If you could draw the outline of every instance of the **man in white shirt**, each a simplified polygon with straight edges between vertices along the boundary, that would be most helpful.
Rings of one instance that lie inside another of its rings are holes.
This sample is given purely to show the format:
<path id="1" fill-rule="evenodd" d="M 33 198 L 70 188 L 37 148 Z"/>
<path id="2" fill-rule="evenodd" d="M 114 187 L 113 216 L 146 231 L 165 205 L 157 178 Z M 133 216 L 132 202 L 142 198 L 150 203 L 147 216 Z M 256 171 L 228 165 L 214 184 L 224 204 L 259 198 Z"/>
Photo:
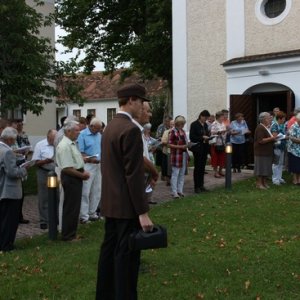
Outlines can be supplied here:
<path id="1" fill-rule="evenodd" d="M 38 193 L 38 204 L 40 219 L 40 228 L 44 230 L 48 228 L 48 199 L 47 180 L 49 171 L 54 171 L 55 167 L 54 160 L 54 145 L 53 147 L 55 136 L 57 131 L 53 129 L 50 129 L 47 134 L 47 137 L 36 144 L 32 158 L 32 160 L 36 160 L 37 171 Z"/>
<path id="2" fill-rule="evenodd" d="M 143 125 L 148 124 L 152 115 L 152 110 L 150 105 L 149 102 L 143 102 L 143 107 L 142 114 L 138 117 L 140 118 L 135 118 L 131 121 L 134 122 L 140 129 L 142 134 L 144 163 L 146 182 L 146 190 L 145 190 L 149 204 L 156 204 L 157 202 L 151 200 L 152 193 L 152 189 L 155 185 L 157 181 L 158 177 L 158 173 L 155 166 L 150 159 L 148 147 L 148 143 L 144 135 L 144 129 Z"/>

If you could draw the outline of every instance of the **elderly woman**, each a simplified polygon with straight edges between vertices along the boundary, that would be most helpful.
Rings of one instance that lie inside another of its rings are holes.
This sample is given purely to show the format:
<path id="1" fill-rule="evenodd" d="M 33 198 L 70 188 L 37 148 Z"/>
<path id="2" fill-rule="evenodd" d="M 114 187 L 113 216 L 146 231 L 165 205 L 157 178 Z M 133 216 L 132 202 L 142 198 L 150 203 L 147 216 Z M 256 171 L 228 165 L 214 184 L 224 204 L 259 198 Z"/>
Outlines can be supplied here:
<path id="1" fill-rule="evenodd" d="M 245 134 L 250 134 L 246 121 L 244 119 L 244 115 L 241 113 L 237 113 L 235 116 L 235 120 L 231 122 L 230 127 L 230 141 L 232 144 L 233 149 L 232 154 L 232 163 L 233 171 L 236 172 L 241 172 L 241 167 L 245 162 L 245 153 L 246 151 L 245 146 L 246 141 Z"/>
<path id="2" fill-rule="evenodd" d="M 212 144 L 211 142 L 211 164 L 214 170 L 214 176 L 217 178 L 221 178 L 225 174 L 221 172 L 225 165 L 225 149 L 226 135 L 227 129 L 226 131 L 226 126 L 224 123 L 224 112 L 220 111 L 216 113 L 216 119 L 213 123 L 211 127 L 211 135 L 214 136 L 214 140 Z"/>
<path id="3" fill-rule="evenodd" d="M 288 166 L 289 172 L 293 173 L 293 184 L 298 185 L 300 185 L 300 113 L 298 113 L 295 117 L 296 122 L 292 125 L 289 131 L 289 135 L 288 150 L 287 148 L 288 154 Z"/>
<path id="4" fill-rule="evenodd" d="M 27 170 L 23 167 L 17 167 L 16 160 L 16 156 L 11 147 L 11 146 L 15 144 L 18 132 L 17 130 L 11 127 L 7 127 L 1 132 L 0 151 L 0 227 L 0 251 L 10 251 L 14 249 L 14 243 L 19 221 L 19 216 L 21 208 L 22 188 L 22 180 L 27 174 Z"/>
<path id="5" fill-rule="evenodd" d="M 273 170 L 272 181 L 274 185 L 280 185 L 285 183 L 285 181 L 282 177 L 282 172 L 284 164 L 285 153 L 286 147 L 286 115 L 285 113 L 281 111 L 277 111 L 273 120 L 271 127 L 271 132 L 278 140 L 275 142 L 274 147 L 274 152 L 272 170 Z"/>
<path id="6" fill-rule="evenodd" d="M 254 169 L 254 173 L 257 177 L 256 182 L 256 187 L 259 189 L 265 189 L 269 188 L 267 181 L 267 177 L 272 176 L 272 171 L 273 149 L 273 145 L 276 139 L 277 138 L 271 134 L 270 127 L 272 120 L 272 116 L 267 112 L 262 112 L 259 116 L 259 123 L 256 128 L 254 136 L 254 162 L 255 164 Z"/>
<path id="7" fill-rule="evenodd" d="M 174 121 L 174 128 L 170 132 L 169 141 L 168 145 L 171 150 L 171 163 L 172 169 L 171 182 L 171 186 L 172 194 L 174 198 L 184 197 L 183 191 L 184 183 L 184 176 L 186 171 L 188 158 L 188 154 L 187 150 L 188 144 L 186 134 L 183 128 L 186 122 L 185 118 L 182 116 L 177 116 Z"/>

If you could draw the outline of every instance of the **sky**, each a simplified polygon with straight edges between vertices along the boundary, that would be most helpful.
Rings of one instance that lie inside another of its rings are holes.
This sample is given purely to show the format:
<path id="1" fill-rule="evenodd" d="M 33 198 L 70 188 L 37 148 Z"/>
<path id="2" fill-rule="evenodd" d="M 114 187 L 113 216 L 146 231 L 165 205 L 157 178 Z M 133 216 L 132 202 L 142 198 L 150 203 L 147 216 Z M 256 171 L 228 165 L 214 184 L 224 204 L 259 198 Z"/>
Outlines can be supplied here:
<path id="1" fill-rule="evenodd" d="M 72 53 L 63 54 L 63 52 L 68 48 L 63 47 L 61 44 L 56 42 L 55 46 L 58 51 L 56 53 L 56 60 L 61 61 L 68 61 L 70 58 L 75 57 L 77 51 L 75 50 L 72 51 Z M 55 39 L 57 42 L 58 37 L 66 34 L 66 32 L 58 26 L 56 26 L 55 31 Z M 98 62 L 94 65 L 96 66 L 94 70 L 95 71 L 103 71 L 104 69 L 104 64 L 102 63 L 98 63 Z M 84 54 L 83 52 L 80 56 L 80 58 L 84 58 Z"/>

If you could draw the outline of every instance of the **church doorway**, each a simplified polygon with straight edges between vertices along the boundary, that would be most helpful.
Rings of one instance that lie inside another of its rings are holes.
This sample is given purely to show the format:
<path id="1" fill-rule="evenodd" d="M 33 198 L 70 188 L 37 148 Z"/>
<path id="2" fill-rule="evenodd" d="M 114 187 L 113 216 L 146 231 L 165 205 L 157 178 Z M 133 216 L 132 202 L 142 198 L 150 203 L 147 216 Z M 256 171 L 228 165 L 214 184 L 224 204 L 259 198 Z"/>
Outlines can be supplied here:
<path id="1" fill-rule="evenodd" d="M 295 105 L 295 98 L 294 94 L 291 90 L 285 91 L 269 91 L 265 92 L 261 91 L 253 91 L 249 94 L 237 95 L 230 95 L 230 120 L 235 120 L 235 113 L 243 113 L 246 121 L 251 132 L 253 137 L 255 129 L 258 123 L 258 117 L 260 113 L 266 111 L 272 113 L 274 107 L 278 107 L 287 114 L 287 118 L 290 118 L 293 114 L 294 109 Z M 248 147 L 248 151 L 247 160 L 249 164 L 253 164 L 254 160 L 253 151 L 253 139 L 250 138 L 250 141 Z"/>

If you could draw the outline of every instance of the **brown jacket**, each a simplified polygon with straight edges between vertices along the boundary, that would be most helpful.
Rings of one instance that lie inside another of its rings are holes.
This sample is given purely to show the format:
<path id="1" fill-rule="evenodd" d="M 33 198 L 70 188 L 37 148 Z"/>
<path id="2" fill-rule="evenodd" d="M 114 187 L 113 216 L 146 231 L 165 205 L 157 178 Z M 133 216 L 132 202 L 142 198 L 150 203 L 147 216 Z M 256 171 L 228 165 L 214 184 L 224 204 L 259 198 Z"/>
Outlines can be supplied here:
<path id="1" fill-rule="evenodd" d="M 108 217 L 122 219 L 126 219 L 135 218 L 139 215 L 145 213 L 149 210 L 149 206 L 144 194 L 145 189 L 143 155 L 143 144 L 140 130 L 126 115 L 119 113 L 114 118 L 107 126 L 103 134 L 102 139 L 101 161 L 102 181 L 101 206 L 101 215 Z"/>
<path id="2" fill-rule="evenodd" d="M 255 131 L 254 138 L 254 155 L 257 156 L 272 156 L 273 154 L 273 147 L 274 143 L 273 141 L 271 142 L 265 143 L 263 144 L 261 143 L 262 139 L 270 137 L 270 135 L 269 133 L 263 125 L 259 124 L 258 124 Z"/>

